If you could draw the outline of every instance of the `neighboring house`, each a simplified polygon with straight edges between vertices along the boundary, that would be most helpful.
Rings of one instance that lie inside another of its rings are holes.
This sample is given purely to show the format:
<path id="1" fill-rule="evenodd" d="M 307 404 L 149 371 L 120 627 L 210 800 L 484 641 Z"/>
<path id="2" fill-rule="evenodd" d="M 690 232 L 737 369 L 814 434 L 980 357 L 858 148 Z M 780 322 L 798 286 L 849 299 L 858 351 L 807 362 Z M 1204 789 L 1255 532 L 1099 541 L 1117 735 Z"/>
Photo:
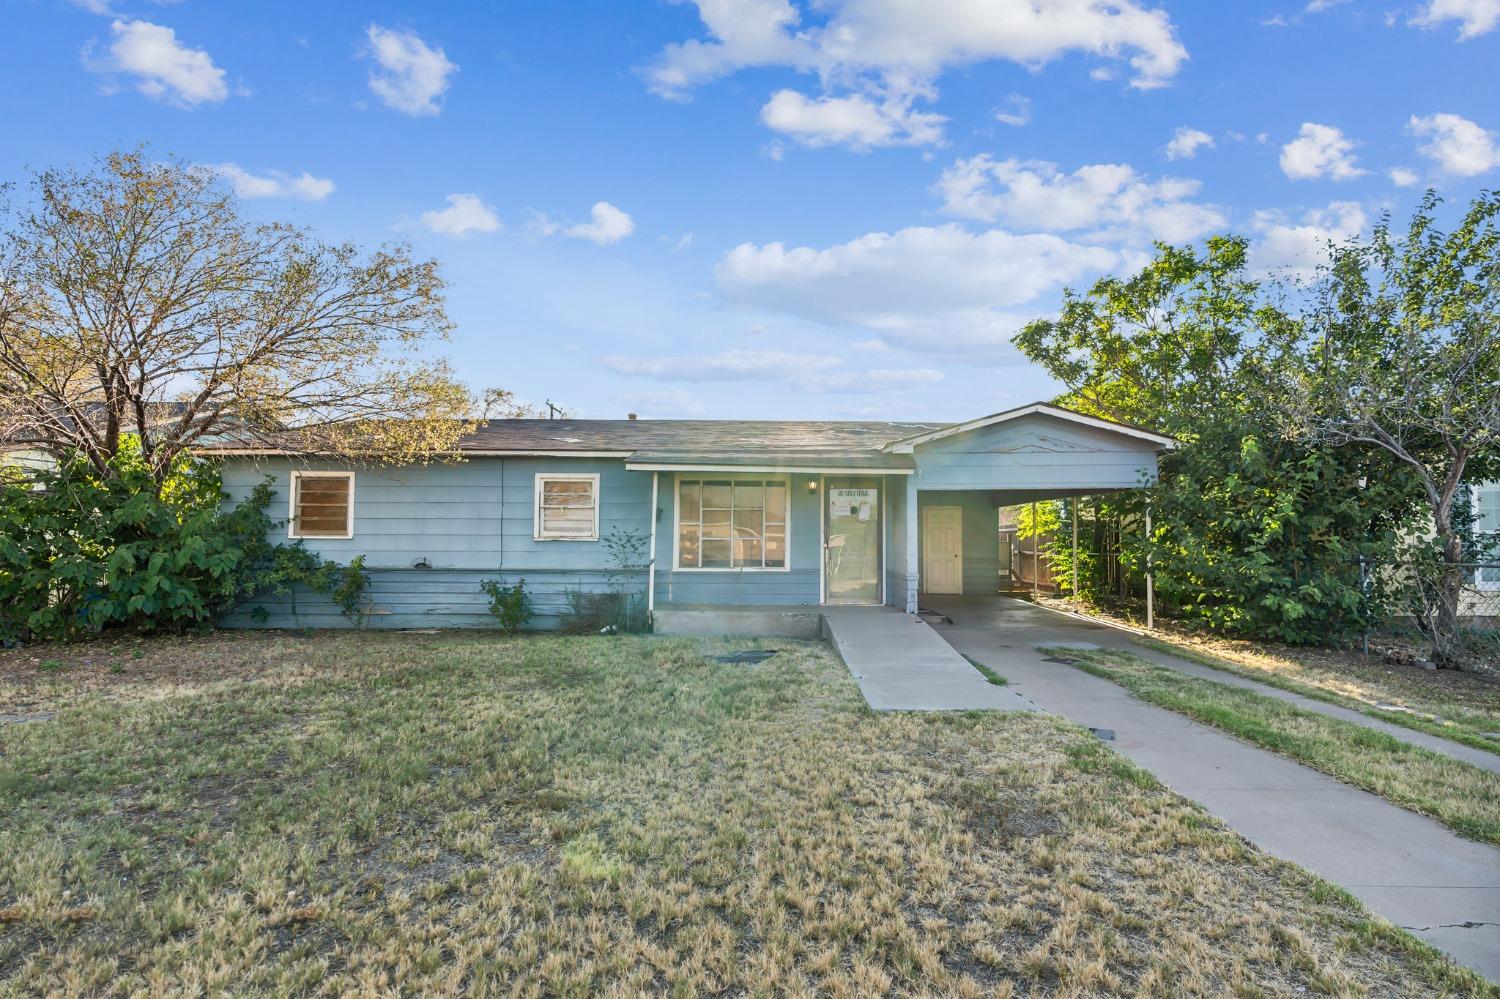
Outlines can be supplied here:
<path id="1" fill-rule="evenodd" d="M 1473 589 L 1477 592 L 1466 599 L 1462 612 L 1470 616 L 1497 617 L 1500 598 L 1495 595 L 1500 591 L 1500 480 L 1475 484 L 1469 488 L 1474 513 L 1473 530 L 1476 537 L 1486 537 L 1490 540 L 1486 557 L 1475 570 Z"/>
<path id="2" fill-rule="evenodd" d="M 460 443 L 461 460 L 399 466 L 347 466 L 291 452 L 219 442 L 202 450 L 223 460 L 225 488 L 235 502 L 267 476 L 273 477 L 280 538 L 302 539 L 313 552 L 342 563 L 362 554 L 372 577 L 373 627 L 492 627 L 480 581 L 525 579 L 538 611 L 535 627 L 553 626 L 565 609 L 568 590 L 604 590 L 614 569 L 604 540 L 614 531 L 640 534 L 650 566 L 638 574 L 659 626 L 709 608 L 719 631 L 734 608 L 808 609 L 837 604 L 887 604 L 915 613 L 922 593 L 994 593 L 999 579 L 997 507 L 1067 495 L 1133 488 L 1155 480 L 1158 453 L 1174 444 L 1161 434 L 1037 403 L 963 423 L 652 420 L 501 420 L 488 422 Z M 256 602 L 269 614 L 257 622 L 246 607 L 224 623 L 233 626 L 340 626 L 346 623 L 326 598 L 302 595 Z"/>

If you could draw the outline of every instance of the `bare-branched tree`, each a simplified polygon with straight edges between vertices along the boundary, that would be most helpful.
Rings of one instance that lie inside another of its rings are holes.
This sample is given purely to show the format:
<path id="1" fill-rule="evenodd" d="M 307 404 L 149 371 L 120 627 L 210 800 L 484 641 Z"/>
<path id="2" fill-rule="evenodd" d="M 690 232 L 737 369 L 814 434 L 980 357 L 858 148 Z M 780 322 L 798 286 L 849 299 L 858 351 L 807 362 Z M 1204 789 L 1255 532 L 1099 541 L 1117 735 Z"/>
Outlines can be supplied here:
<path id="1" fill-rule="evenodd" d="M 137 150 L 102 157 L 89 171 L 49 170 L 34 174 L 28 192 L 5 209 L 0 224 L 0 437 L 9 447 L 82 455 L 105 475 L 125 433 L 138 435 L 145 459 L 160 482 L 179 454 L 225 436 L 260 445 L 295 438 L 298 449 L 337 456 L 406 461 L 450 449 L 469 428 L 470 395 L 430 350 L 450 332 L 436 262 L 414 260 L 406 247 L 386 247 L 367 253 L 350 244 L 324 245 L 302 228 L 245 219 L 234 197 L 206 172 L 176 161 L 158 162 Z"/>
<path id="2" fill-rule="evenodd" d="M 1274 386 L 1295 430 L 1322 441 L 1383 449 L 1413 471 L 1426 497 L 1434 541 L 1427 567 L 1411 566 L 1425 603 L 1422 615 L 1440 664 L 1456 662 L 1465 540 L 1454 515 L 1465 482 L 1495 474 L 1500 458 L 1500 208 L 1500 194 L 1481 194 L 1452 233 L 1440 233 L 1434 221 L 1440 200 L 1430 191 L 1404 233 L 1393 233 L 1384 220 L 1369 240 L 1331 248 L 1330 264 L 1309 290 L 1312 298 L 1302 319 L 1273 335 Z"/>

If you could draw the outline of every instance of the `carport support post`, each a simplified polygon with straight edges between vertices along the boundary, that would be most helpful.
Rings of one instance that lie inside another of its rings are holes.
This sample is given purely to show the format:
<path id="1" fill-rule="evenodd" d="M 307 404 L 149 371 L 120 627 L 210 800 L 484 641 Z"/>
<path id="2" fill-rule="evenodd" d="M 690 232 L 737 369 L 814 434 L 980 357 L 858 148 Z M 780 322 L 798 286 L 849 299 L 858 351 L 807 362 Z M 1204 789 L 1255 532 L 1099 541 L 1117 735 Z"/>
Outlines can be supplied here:
<path id="1" fill-rule="evenodd" d="M 1031 504 L 1031 528 L 1032 534 L 1031 539 L 1032 543 L 1033 599 L 1037 600 L 1039 596 L 1039 536 L 1037 514 L 1037 504 L 1034 500 Z"/>
<path id="2" fill-rule="evenodd" d="M 1073 601 L 1076 609 L 1079 605 L 1078 535 L 1079 528 L 1078 517 L 1078 501 L 1079 497 L 1075 495 L 1070 500 L 1072 527 L 1072 550 L 1071 571 L 1072 579 L 1071 584 Z"/>
<path id="3" fill-rule="evenodd" d="M 906 613 L 915 615 L 918 611 L 919 565 L 919 523 L 918 492 L 915 473 L 906 476 L 906 504 L 905 517 L 906 539 Z"/>
<path id="4" fill-rule="evenodd" d="M 1152 571 L 1151 545 L 1152 527 L 1150 503 L 1148 499 L 1145 510 L 1145 531 L 1147 544 L 1146 559 L 1146 630 L 1154 630 L 1154 575 Z"/>

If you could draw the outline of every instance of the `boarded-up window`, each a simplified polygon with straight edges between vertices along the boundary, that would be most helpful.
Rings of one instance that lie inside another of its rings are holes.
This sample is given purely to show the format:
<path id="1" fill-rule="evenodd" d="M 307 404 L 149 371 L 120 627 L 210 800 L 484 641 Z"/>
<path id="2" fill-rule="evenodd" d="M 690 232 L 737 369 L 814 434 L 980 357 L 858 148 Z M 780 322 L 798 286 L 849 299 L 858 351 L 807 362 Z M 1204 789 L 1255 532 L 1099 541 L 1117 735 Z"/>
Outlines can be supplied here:
<path id="1" fill-rule="evenodd" d="M 352 508 L 354 481 L 354 473 L 319 473 L 297 472 L 293 473 L 290 536 L 301 538 L 348 538 L 352 536 Z"/>
<path id="2" fill-rule="evenodd" d="M 536 512 L 534 537 L 539 540 L 596 540 L 598 536 L 598 475 L 537 475 L 536 480 Z"/>
<path id="3" fill-rule="evenodd" d="M 784 480 L 682 480 L 679 485 L 678 568 L 725 569 L 735 568 L 778 569 L 786 568 L 788 483 Z"/>

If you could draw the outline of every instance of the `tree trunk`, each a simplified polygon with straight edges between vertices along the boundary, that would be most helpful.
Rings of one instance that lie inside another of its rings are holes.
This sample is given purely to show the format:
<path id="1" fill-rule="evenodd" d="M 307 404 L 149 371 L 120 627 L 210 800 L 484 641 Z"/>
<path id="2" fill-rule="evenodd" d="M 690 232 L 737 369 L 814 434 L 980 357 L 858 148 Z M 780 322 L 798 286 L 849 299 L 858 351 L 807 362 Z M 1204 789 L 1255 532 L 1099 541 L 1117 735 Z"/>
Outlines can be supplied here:
<path id="1" fill-rule="evenodd" d="M 1440 515 L 1437 525 L 1437 533 L 1441 546 L 1441 561 L 1432 580 L 1426 585 L 1434 663 L 1441 668 L 1460 668 L 1459 613 L 1463 579 L 1461 540 L 1446 515 Z"/>

